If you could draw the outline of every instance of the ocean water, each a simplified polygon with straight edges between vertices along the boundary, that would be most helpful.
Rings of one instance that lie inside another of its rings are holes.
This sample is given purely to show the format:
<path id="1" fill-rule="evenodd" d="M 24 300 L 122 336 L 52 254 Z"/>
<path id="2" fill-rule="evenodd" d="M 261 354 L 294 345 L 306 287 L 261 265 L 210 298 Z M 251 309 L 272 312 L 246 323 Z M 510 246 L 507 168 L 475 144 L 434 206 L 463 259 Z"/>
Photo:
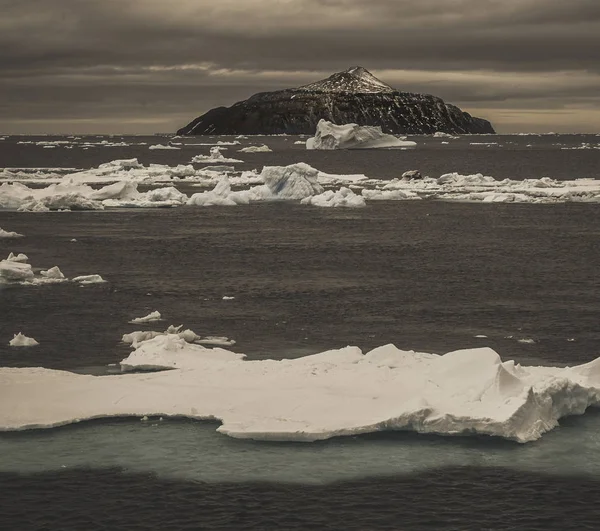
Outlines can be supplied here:
<path id="1" fill-rule="evenodd" d="M 25 234 L 28 238 L 0 241 L 0 256 L 22 251 L 39 267 L 58 265 L 68 277 L 99 272 L 109 283 L 89 286 L 0 287 L 0 362 L 5 367 L 39 366 L 104 375 L 130 351 L 119 338 L 138 327 L 126 324 L 130 319 L 159 309 L 168 324 L 182 324 L 203 335 L 223 335 L 237 340 L 233 349 L 255 359 L 296 357 L 351 344 L 366 349 L 392 342 L 400 348 L 442 353 L 459 348 L 490 345 L 504 358 L 527 364 L 571 365 L 599 357 L 600 211 L 596 204 L 477 204 L 425 201 L 417 202 L 371 202 L 363 209 L 320 209 L 291 204 L 261 204 L 231 208 L 123 209 L 103 212 L 27 213 L 0 211 L 0 227 Z M 563 419 L 561 426 L 537 442 L 524 445 L 482 437 L 441 437 L 399 433 L 343 438 L 311 444 L 237 441 L 214 432 L 218 424 L 175 419 L 109 419 L 49 430 L 0 434 L 0 529 L 598 529 L 600 513 L 595 502 L 600 495 L 600 414 L 589 412 L 582 417 Z M 262 137 L 241 142 L 269 144 L 273 153 L 241 154 L 244 169 L 303 161 L 331 173 L 361 173 L 386 180 L 414 168 L 431 175 L 480 172 L 502 179 L 600 177 L 600 136 L 543 136 L 474 136 L 451 140 L 417 137 L 418 149 L 408 151 L 306 152 L 293 137 Z M 9 137 L 0 142 L 0 167 L 88 168 L 114 159 L 137 157 L 142 163 L 180 164 L 209 148 L 192 145 L 216 139 L 185 139 L 181 151 L 150 151 L 146 145 L 65 149 L 17 143 L 58 138 Z M 7 341 L 20 329 L 41 342 L 34 349 L 10 349 Z M 167 137 L 109 138 L 131 144 L 167 142 Z"/>

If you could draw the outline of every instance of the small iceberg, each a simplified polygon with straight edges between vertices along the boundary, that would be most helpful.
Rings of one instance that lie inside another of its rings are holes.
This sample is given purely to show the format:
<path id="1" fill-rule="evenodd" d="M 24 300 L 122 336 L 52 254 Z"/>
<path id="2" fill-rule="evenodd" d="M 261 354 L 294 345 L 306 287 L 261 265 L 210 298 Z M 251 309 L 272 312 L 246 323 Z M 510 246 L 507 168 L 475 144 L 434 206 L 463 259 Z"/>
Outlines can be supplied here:
<path id="1" fill-rule="evenodd" d="M 162 319 L 161 314 L 161 313 L 157 311 L 154 311 L 149 314 L 143 317 L 137 318 L 135 318 L 129 321 L 130 324 L 144 324 L 161 320 Z"/>
<path id="2" fill-rule="evenodd" d="M 14 335 L 13 339 L 9 342 L 9 346 L 14 347 L 31 347 L 39 345 L 39 342 L 34 339 L 23 334 L 19 332 L 19 333 Z"/>

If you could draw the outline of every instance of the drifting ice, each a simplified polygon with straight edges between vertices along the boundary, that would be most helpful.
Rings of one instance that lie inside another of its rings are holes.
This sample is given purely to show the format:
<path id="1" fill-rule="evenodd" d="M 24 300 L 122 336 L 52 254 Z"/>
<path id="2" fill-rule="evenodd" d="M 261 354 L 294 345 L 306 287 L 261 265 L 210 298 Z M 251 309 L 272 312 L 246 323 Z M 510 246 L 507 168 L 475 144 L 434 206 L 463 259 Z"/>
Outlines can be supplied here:
<path id="1" fill-rule="evenodd" d="M 0 228 L 0 238 L 16 238 L 23 237 L 23 235 L 16 232 L 7 231 Z"/>
<path id="2" fill-rule="evenodd" d="M 16 347 L 30 347 L 39 345 L 39 342 L 34 339 L 35 338 L 28 337 L 22 334 L 23 333 L 19 333 L 14 335 L 13 339 L 9 342 L 9 346 Z"/>
<path id="3" fill-rule="evenodd" d="M 161 320 L 161 316 L 160 312 L 156 311 L 154 311 L 149 314 L 143 317 L 137 318 L 132 319 L 129 323 L 134 324 L 141 324 L 153 322 L 160 320 Z"/>
<path id="4" fill-rule="evenodd" d="M 198 419 L 221 419 L 218 431 L 233 437 L 283 441 L 311 441 L 338 436 L 392 430 L 413 430 L 421 433 L 454 434 L 487 434 L 524 442 L 533 441 L 556 426 L 563 416 L 583 413 L 588 406 L 600 405 L 600 358 L 586 364 L 569 368 L 543 367 L 523 367 L 511 361 L 502 362 L 497 353 L 487 348 L 454 351 L 442 356 L 401 350 L 389 344 L 364 354 L 356 347 L 347 347 L 297 359 L 246 361 L 242 355 L 219 348 L 212 349 L 190 344 L 176 335 L 161 335 L 141 343 L 121 364 L 123 370 L 144 369 L 175 369 L 151 374 L 134 374 L 100 377 L 39 368 L 1 368 L 0 373 L 4 399 L 0 403 L 0 430 L 13 430 L 57 426 L 88 419 L 115 416 L 185 416 Z"/>
<path id="5" fill-rule="evenodd" d="M 215 146 L 210 148 L 210 155 L 198 155 L 192 158 L 192 163 L 238 163 L 244 162 L 242 160 L 227 158 L 221 153 L 221 147 Z"/>
<path id="6" fill-rule="evenodd" d="M 336 125 L 323 119 L 318 122 L 315 136 L 306 140 L 306 148 L 310 150 L 357 149 L 388 148 L 404 148 L 417 146 L 415 142 L 402 140 L 392 135 L 383 133 L 380 126 L 360 126 L 356 124 Z"/>
<path id="7" fill-rule="evenodd" d="M 238 150 L 239 152 L 248 153 L 270 152 L 273 151 L 266 145 L 262 145 L 258 146 L 249 146 Z"/>

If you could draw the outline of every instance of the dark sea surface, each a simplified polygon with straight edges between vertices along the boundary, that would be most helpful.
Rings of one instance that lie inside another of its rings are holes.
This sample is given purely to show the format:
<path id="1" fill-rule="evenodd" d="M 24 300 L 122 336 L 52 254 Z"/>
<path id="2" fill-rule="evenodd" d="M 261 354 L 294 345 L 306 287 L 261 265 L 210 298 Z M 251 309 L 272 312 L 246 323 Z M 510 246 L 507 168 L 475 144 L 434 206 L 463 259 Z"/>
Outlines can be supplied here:
<path id="1" fill-rule="evenodd" d="M 60 267 L 67 277 L 98 273 L 109 282 L 82 287 L 71 284 L 0 287 L 0 364 L 5 367 L 39 366 L 104 375 L 131 350 L 120 342 L 121 335 L 143 327 L 126 324 L 131 319 L 159 309 L 164 318 L 159 328 L 181 324 L 202 335 L 228 336 L 238 342 L 232 349 L 255 359 L 296 357 L 352 344 L 365 350 L 391 342 L 403 349 L 442 353 L 461 348 L 490 346 L 502 356 L 525 364 L 574 365 L 600 357 L 600 209 L 597 204 L 477 204 L 423 201 L 415 202 L 372 202 L 362 209 L 322 209 L 287 203 L 226 207 L 36 213 L 0 212 L 0 227 L 26 235 L 18 240 L 0 239 L 0 256 L 23 251 L 35 268 Z M 0 530 L 214 529 L 459 529 L 599 529 L 600 521 L 600 413 L 589 412 L 582 417 L 563 419 L 561 426 L 534 443 L 524 445 L 483 437 L 443 437 L 396 433 L 335 439 L 316 443 L 263 443 L 230 439 L 215 432 L 217 424 L 178 420 L 107 419 L 54 429 L 0 434 Z M 242 140 L 243 144 L 269 144 L 273 153 L 241 154 L 234 145 L 225 154 L 247 161 L 236 170 L 303 161 L 330 173 L 363 173 L 371 177 L 392 178 L 411 168 L 433 176 L 452 171 L 487 174 L 499 178 L 600 178 L 600 149 L 563 149 L 600 144 L 594 135 L 546 136 L 471 136 L 453 140 L 416 137 L 416 150 L 307 152 L 292 136 Z M 0 167 L 93 167 L 113 159 L 138 157 L 141 163 L 183 164 L 209 147 L 188 145 L 173 151 L 151 151 L 145 146 L 46 149 L 17 141 L 58 139 L 50 137 L 12 137 L 0 142 Z M 32 349 L 10 349 L 7 341 L 19 330 L 41 342 Z M 126 137 L 126 143 L 167 143 L 164 137 Z M 193 138 L 173 142 L 200 143 L 215 139 Z"/>

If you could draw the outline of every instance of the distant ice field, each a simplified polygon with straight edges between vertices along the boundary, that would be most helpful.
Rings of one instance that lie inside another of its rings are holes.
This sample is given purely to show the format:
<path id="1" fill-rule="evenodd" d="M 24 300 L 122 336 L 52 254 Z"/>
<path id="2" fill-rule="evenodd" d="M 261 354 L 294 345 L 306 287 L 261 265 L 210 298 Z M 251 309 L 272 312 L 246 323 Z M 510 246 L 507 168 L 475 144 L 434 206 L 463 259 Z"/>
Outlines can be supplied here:
<path id="1" fill-rule="evenodd" d="M 136 157 L 144 166 L 153 163 L 170 165 L 187 164 L 192 157 L 199 154 L 208 154 L 209 144 L 239 142 L 229 146 L 224 155 L 245 161 L 235 169 L 244 170 L 260 169 L 265 165 L 286 165 L 297 162 L 305 162 L 324 172 L 338 174 L 364 174 L 370 177 L 384 179 L 398 178 L 406 170 L 418 169 L 425 175 L 436 177 L 453 171 L 466 175 L 480 173 L 499 179 L 551 178 L 561 180 L 581 178 L 599 178 L 600 135 L 465 135 L 457 138 L 434 138 L 430 136 L 408 136 L 417 143 L 416 148 L 404 151 L 391 150 L 383 153 L 379 150 L 307 152 L 304 145 L 296 144 L 299 139 L 305 141 L 307 137 L 287 136 L 261 136 L 236 139 L 232 136 L 220 137 L 189 137 L 178 139 L 157 136 L 113 137 L 20 137 L 8 136 L 0 142 L 0 168 L 91 168 L 112 160 Z M 238 150 L 251 145 L 267 145 L 273 152 L 238 153 Z M 169 141 L 182 144 L 175 150 L 149 150 L 150 145 L 165 145 Z M 70 142 L 48 149 L 37 142 Z"/>

